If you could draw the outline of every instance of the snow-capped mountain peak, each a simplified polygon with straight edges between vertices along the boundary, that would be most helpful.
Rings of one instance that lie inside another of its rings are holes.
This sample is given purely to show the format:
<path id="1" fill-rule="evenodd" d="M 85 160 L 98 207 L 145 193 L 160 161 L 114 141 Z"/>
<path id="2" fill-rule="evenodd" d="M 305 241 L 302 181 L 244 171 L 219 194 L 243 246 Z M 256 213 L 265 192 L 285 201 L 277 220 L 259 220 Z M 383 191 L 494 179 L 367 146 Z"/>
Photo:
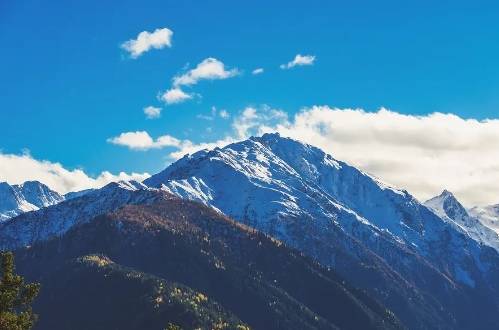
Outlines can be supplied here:
<path id="1" fill-rule="evenodd" d="M 10 185 L 5 182 L 0 182 L 0 222 L 7 220 L 22 213 L 35 210 L 52 205 L 56 204 L 64 200 L 64 197 L 58 193 L 52 190 L 47 186 L 37 181 L 27 181 L 22 184 L 16 185 Z"/>
<path id="2" fill-rule="evenodd" d="M 454 220 L 461 219 L 463 222 L 465 218 L 469 216 L 466 210 L 449 190 L 444 190 L 441 194 L 428 200 L 424 204 L 431 209 L 441 217 L 448 217 Z"/>
<path id="3" fill-rule="evenodd" d="M 424 205 L 426 206 L 445 221 L 449 222 L 459 230 L 465 233 L 477 241 L 493 248 L 499 251 L 499 235 L 493 230 L 484 224 L 475 216 L 469 213 L 451 192 L 444 190 L 441 194 L 425 202 Z"/>

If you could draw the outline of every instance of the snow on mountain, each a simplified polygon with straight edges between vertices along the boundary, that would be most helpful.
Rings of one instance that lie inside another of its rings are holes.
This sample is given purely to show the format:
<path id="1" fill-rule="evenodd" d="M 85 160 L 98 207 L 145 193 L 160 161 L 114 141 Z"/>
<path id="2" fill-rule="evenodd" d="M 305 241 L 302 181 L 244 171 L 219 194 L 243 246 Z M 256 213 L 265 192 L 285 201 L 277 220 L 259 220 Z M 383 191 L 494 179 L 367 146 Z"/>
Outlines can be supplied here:
<path id="1" fill-rule="evenodd" d="M 83 196 L 84 195 L 96 190 L 97 189 L 91 188 L 90 189 L 86 189 L 78 191 L 73 192 L 69 192 L 64 195 L 65 200 L 67 200 Z"/>
<path id="2" fill-rule="evenodd" d="M 28 181 L 19 185 L 10 185 L 5 182 L 0 182 L 0 222 L 5 221 L 22 213 L 35 210 L 52 205 L 54 205 L 64 200 L 64 197 L 38 181 Z"/>
<path id="3" fill-rule="evenodd" d="M 335 267 L 342 275 L 353 279 L 355 284 L 371 291 L 395 310 L 399 307 L 392 296 L 406 284 L 418 292 L 412 300 L 423 299 L 423 305 L 435 303 L 434 309 L 443 308 L 456 299 L 451 292 L 456 285 L 468 287 L 491 286 L 497 287 L 494 273 L 499 266 L 499 255 L 488 250 L 453 223 L 443 220 L 407 192 L 392 188 L 373 177 L 326 154 L 318 148 L 274 134 L 267 134 L 221 148 L 200 151 L 182 158 L 161 172 L 144 181 L 149 187 L 156 187 L 184 198 L 200 201 L 241 222 L 256 228 L 281 240 L 326 265 Z M 376 269 L 386 281 L 374 290 L 368 275 L 359 275 L 353 271 L 355 263 L 376 263 Z M 437 295 L 437 302 L 424 300 L 424 294 Z"/>
<path id="4" fill-rule="evenodd" d="M 499 234 L 499 204 L 489 206 L 481 207 L 474 207 L 469 210 L 469 214 L 478 219 L 481 223 L 494 231 Z"/>
<path id="5" fill-rule="evenodd" d="M 9 250 L 31 245 L 39 241 L 50 239 L 51 237 L 60 236 L 76 225 L 87 222 L 101 214 L 114 210 L 126 204 L 147 203 L 161 196 L 156 189 L 147 188 L 144 184 L 134 181 L 124 182 L 111 183 L 102 188 L 87 193 L 79 197 L 77 197 L 31 212 L 24 213 L 6 222 L 0 224 L 0 250 Z"/>
<path id="6" fill-rule="evenodd" d="M 461 257 L 452 252 L 456 247 L 473 248 L 463 235 L 437 217 L 407 192 L 395 189 L 345 163 L 336 160 L 319 149 L 275 134 L 266 134 L 261 137 L 253 137 L 245 141 L 209 151 L 204 150 L 182 158 L 162 172 L 146 180 L 145 184 L 162 189 L 183 197 L 200 201 L 215 208 L 228 215 L 286 241 L 293 241 L 293 233 L 289 230 L 290 218 L 299 218 L 316 230 L 328 230 L 333 224 L 356 236 L 369 235 L 373 239 L 383 233 L 391 239 L 428 258 L 446 268 L 448 262 L 452 263 L 450 275 L 472 285 L 471 275 L 462 277 L 466 271 L 459 266 Z M 447 260 L 442 260 L 441 255 L 436 255 L 433 246 L 439 243 L 443 234 L 450 234 Z M 467 254 L 472 256 L 480 251 L 476 250 Z M 478 257 L 471 263 L 479 263 Z"/>
<path id="7" fill-rule="evenodd" d="M 469 213 L 460 203 L 451 192 L 444 190 L 441 194 L 423 203 L 444 220 L 456 226 L 457 229 L 467 234 L 475 240 L 482 244 L 490 246 L 499 252 L 499 234 L 481 222 L 478 217 Z"/>

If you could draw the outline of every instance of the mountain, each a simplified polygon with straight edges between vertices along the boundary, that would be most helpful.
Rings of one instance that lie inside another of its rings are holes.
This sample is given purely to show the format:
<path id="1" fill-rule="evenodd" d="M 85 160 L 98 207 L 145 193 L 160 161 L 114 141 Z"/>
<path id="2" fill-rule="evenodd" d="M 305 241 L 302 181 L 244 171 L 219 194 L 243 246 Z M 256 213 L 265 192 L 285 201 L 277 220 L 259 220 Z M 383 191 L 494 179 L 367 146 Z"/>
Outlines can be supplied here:
<path id="1" fill-rule="evenodd" d="M 157 196 L 153 189 L 149 189 L 141 183 L 135 181 L 125 182 L 111 183 L 100 189 L 95 190 L 76 198 L 69 199 L 52 206 L 40 209 L 33 212 L 24 213 L 6 222 L 0 224 L 0 250 L 13 250 L 22 247 L 28 246 L 40 241 L 47 240 L 53 237 L 62 235 L 74 226 L 89 221 L 100 214 L 115 210 L 122 206 L 127 204 L 148 203 L 154 200 Z"/>
<path id="2" fill-rule="evenodd" d="M 112 183 L 101 189 L 89 191 L 55 205 L 20 215 L 0 225 L 0 249 L 17 249 L 25 274 L 46 283 L 59 283 L 59 273 L 45 273 L 77 259 L 98 254 L 122 267 L 161 278 L 170 283 L 179 283 L 208 296 L 249 325 L 258 328 L 276 319 L 276 328 L 310 328 L 353 327 L 352 318 L 359 322 L 357 328 L 397 326 L 396 320 L 382 307 L 368 298 L 373 296 L 391 310 L 406 327 L 413 329 L 494 329 L 499 327 L 499 256 L 497 251 L 472 236 L 458 221 L 464 214 L 456 203 L 445 207 L 447 216 L 438 215 L 405 191 L 392 188 L 373 177 L 313 147 L 272 133 L 209 151 L 205 150 L 186 156 L 142 184 L 137 182 Z M 245 245 L 244 235 L 252 235 L 253 228 L 269 236 L 258 233 L 256 237 L 265 237 L 288 255 L 280 259 L 279 249 L 256 238 L 249 240 L 267 247 L 267 252 L 250 257 L 243 251 L 259 251 L 252 245 Z M 208 261 L 201 262 L 207 255 L 216 269 L 234 265 L 227 278 L 211 272 Z M 220 233 L 211 231 L 218 227 L 216 217 L 220 217 L 245 234 L 236 232 L 225 225 Z M 184 201 L 177 197 L 195 201 L 181 213 L 176 212 Z M 215 235 L 217 243 L 204 248 L 205 240 L 213 241 L 202 232 Z M 252 304 L 246 305 L 236 299 L 242 292 Z M 297 268 L 285 268 L 296 259 L 302 260 Z M 201 225 L 199 213 L 211 220 Z M 323 290 L 332 294 L 323 298 Z M 257 306 L 270 306 L 265 311 Z M 337 311 L 332 316 L 330 306 Z"/>
<path id="3" fill-rule="evenodd" d="M 495 231 L 495 232 L 499 234 L 499 204 L 483 207 L 474 207 L 468 211 L 469 213 L 480 221 L 484 225 Z"/>
<path id="4" fill-rule="evenodd" d="M 401 326 L 392 313 L 361 291 L 353 288 L 333 271 L 320 265 L 276 240 L 237 222 L 202 204 L 181 199 L 166 192 L 146 189 L 132 191 L 132 196 L 143 191 L 149 198 L 137 204 L 137 196 L 128 204 L 74 225 L 64 234 L 15 251 L 18 271 L 31 281 L 41 281 L 42 291 L 33 308 L 41 315 L 37 329 L 163 329 L 171 322 L 185 329 L 245 329 L 246 324 L 253 329 L 396 329 Z M 119 186 L 112 186 L 118 199 Z M 45 210 L 64 206 L 68 201 Z"/>
<path id="5" fill-rule="evenodd" d="M 10 185 L 5 182 L 0 182 L 0 222 L 5 221 L 22 213 L 35 210 L 52 205 L 56 204 L 64 200 L 64 197 L 52 190 L 47 186 L 37 181 L 28 181 L 18 185 Z"/>
<path id="6" fill-rule="evenodd" d="M 470 214 L 455 197 L 451 192 L 445 190 L 439 195 L 423 203 L 443 219 L 456 226 L 456 229 L 465 233 L 480 243 L 491 247 L 498 251 L 499 251 L 499 237 L 498 233 L 482 222 L 478 216 Z M 485 214 L 480 217 L 485 219 Z M 478 210 L 476 207 L 474 210 Z"/>
<path id="7" fill-rule="evenodd" d="M 318 148 L 274 134 L 267 134 L 221 148 L 200 151 L 192 155 L 187 155 L 159 173 L 146 180 L 145 184 L 210 206 L 244 224 L 262 231 L 313 258 L 322 264 L 333 268 L 355 285 L 367 290 L 384 303 L 410 328 L 445 328 L 449 329 L 498 328 L 499 322 L 496 317 L 498 311 L 499 257 L 496 251 L 481 244 L 449 222 L 443 220 L 407 192 L 392 188 L 363 172 L 326 154 Z M 469 313 L 469 305 L 474 305 L 474 313 Z"/>

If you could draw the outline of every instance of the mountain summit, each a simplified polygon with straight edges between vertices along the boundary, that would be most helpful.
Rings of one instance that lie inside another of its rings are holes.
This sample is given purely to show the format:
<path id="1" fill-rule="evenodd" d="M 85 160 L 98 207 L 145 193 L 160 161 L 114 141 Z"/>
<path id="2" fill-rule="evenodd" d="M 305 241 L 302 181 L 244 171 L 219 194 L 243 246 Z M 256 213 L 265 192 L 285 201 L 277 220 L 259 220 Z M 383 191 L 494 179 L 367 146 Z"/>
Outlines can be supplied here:
<path id="1" fill-rule="evenodd" d="M 499 252 L 499 234 L 480 219 L 480 214 L 474 214 L 467 211 L 464 207 L 451 192 L 444 190 L 441 194 L 425 202 L 424 204 L 445 221 L 450 223 L 455 226 L 457 230 L 463 232 L 482 244 L 492 247 Z M 475 212 L 476 213 L 477 208 L 474 208 Z"/>
<path id="2" fill-rule="evenodd" d="M 469 216 L 466 210 L 449 190 L 444 190 L 441 194 L 425 202 L 424 204 L 436 212 L 439 216 L 443 217 L 447 217 L 454 220 L 460 219 L 461 222 L 465 222 L 466 218 Z"/>
<path id="3" fill-rule="evenodd" d="M 52 190 L 47 186 L 37 181 L 27 181 L 22 184 L 16 185 L 10 185 L 6 182 L 0 182 L 0 222 L 7 220 L 22 213 L 35 210 L 52 205 L 56 204 L 64 200 L 64 197 L 58 193 Z"/>
<path id="4" fill-rule="evenodd" d="M 384 302 L 405 322 L 423 327 L 433 326 L 456 327 L 458 322 L 480 322 L 476 315 L 464 315 L 457 311 L 473 300 L 464 288 L 488 287 L 491 292 L 498 289 L 487 269 L 499 269 L 499 258 L 496 252 L 492 253 L 466 233 L 434 213 L 407 192 L 390 187 L 371 176 L 343 162 L 337 160 L 316 147 L 274 134 L 266 134 L 220 148 L 200 151 L 182 158 L 160 173 L 149 178 L 144 183 L 188 199 L 195 200 L 210 206 L 231 217 L 277 238 L 328 266 L 333 267 L 356 285 L 367 290 Z M 490 305 L 479 310 L 485 314 L 497 310 Z M 463 210 L 456 206 L 453 210 L 457 214 Z"/>

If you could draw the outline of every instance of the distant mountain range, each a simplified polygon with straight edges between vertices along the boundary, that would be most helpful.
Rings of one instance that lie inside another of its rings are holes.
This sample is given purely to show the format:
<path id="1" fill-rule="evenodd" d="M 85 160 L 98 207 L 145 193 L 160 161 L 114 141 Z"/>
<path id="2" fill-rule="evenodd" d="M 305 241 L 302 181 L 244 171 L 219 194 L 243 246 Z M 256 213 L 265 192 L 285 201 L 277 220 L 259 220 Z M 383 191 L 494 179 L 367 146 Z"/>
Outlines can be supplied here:
<path id="1" fill-rule="evenodd" d="M 5 182 L 0 182 L 0 222 L 7 220 L 22 213 L 35 210 L 52 205 L 56 204 L 64 200 L 63 196 L 47 187 L 47 186 L 37 181 L 28 181 L 19 185 L 10 185 Z"/>
<path id="2" fill-rule="evenodd" d="M 181 320 L 169 310 L 155 321 L 162 322 L 171 317 L 188 329 L 192 326 L 206 327 L 217 314 L 234 327 L 247 325 L 259 329 L 397 328 L 401 326 L 413 329 L 499 329 L 499 241 L 498 234 L 499 212 L 497 207 L 465 209 L 449 191 L 422 204 L 406 191 L 392 188 L 373 177 L 326 154 L 318 148 L 274 134 L 266 134 L 237 143 L 188 155 L 142 183 L 134 182 L 113 183 L 103 188 L 62 196 L 50 206 L 26 213 L 16 204 L 0 205 L 6 215 L 0 226 L 0 249 L 17 250 L 20 268 L 31 279 L 40 279 L 55 293 L 69 292 L 67 287 L 56 283 L 72 281 L 65 274 L 81 274 L 81 282 L 90 284 L 110 272 L 116 290 L 106 293 L 121 300 L 124 294 L 116 288 L 138 284 L 120 280 L 128 273 L 139 274 L 170 288 L 183 284 L 191 296 L 202 293 L 213 299 L 199 315 L 190 314 L 189 321 Z M 62 304 L 42 294 L 38 306 L 40 314 L 53 315 Z M 74 281 L 74 294 L 87 300 L 100 299 L 99 293 L 82 295 Z M 65 321 L 68 325 L 79 319 L 77 313 L 69 310 Z M 117 311 L 109 306 L 100 306 L 99 310 L 109 308 L 109 325 Z M 144 304 L 139 307 L 142 315 L 151 315 L 150 305 Z M 145 321 L 137 319 L 122 324 L 143 326 Z M 40 328 L 55 328 L 53 323 L 40 321 Z M 139 287 L 149 296 L 154 284 Z M 243 292 L 247 305 L 234 299 Z"/>

